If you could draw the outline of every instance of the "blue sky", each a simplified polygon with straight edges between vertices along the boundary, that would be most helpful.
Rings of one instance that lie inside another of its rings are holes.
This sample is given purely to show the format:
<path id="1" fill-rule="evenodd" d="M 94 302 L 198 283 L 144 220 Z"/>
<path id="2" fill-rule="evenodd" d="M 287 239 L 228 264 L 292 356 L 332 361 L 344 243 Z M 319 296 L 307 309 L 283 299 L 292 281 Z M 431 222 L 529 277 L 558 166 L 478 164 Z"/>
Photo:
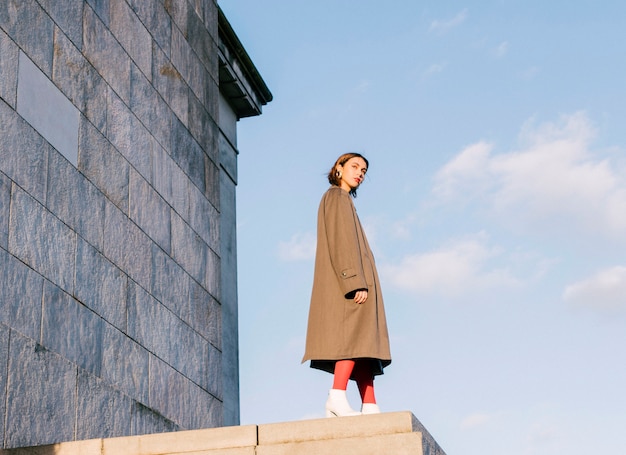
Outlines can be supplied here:
<path id="1" fill-rule="evenodd" d="M 377 259 L 390 328 L 393 363 L 376 382 L 377 399 L 383 411 L 411 410 L 449 454 L 482 455 L 626 453 L 626 351 L 626 36 L 626 3 L 617 1 L 389 1 L 223 0 L 219 3 L 275 97 L 260 117 L 239 121 L 238 235 L 241 399 L 241 424 L 255 424 L 321 417 L 331 376 L 301 365 L 312 276 L 317 205 L 327 186 L 325 175 L 339 153 L 359 151 L 369 158 L 371 168 L 355 202 Z M 349 394 L 354 407 L 359 404 L 354 386 Z"/>

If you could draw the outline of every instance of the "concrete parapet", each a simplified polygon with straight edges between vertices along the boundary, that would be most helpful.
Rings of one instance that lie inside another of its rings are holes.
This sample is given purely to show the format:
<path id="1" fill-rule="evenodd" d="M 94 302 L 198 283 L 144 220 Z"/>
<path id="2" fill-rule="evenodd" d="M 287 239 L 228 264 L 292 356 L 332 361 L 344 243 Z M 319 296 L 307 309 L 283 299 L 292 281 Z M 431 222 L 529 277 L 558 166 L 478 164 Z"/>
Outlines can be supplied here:
<path id="1" fill-rule="evenodd" d="M 214 455 L 318 455 L 332 453 L 350 454 L 445 455 L 442 449 L 412 413 L 406 411 L 364 416 L 324 419 L 257 425 L 237 426 L 156 434 L 70 442 L 44 446 L 5 450 L 0 450 L 0 455 Z"/>

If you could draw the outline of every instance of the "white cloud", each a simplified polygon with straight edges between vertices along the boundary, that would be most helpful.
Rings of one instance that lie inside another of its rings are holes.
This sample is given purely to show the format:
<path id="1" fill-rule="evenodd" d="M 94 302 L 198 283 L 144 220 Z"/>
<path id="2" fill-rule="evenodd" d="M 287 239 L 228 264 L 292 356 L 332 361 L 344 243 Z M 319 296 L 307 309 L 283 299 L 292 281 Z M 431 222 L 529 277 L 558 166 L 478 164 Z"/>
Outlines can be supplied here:
<path id="1" fill-rule="evenodd" d="M 368 216 L 362 219 L 361 221 L 369 243 L 375 253 L 380 252 L 384 252 L 387 242 L 395 240 L 407 241 L 411 239 L 413 235 L 414 226 L 420 222 L 418 216 L 414 213 L 410 212 L 403 214 L 403 217 L 397 220 L 393 220 L 386 216 Z"/>
<path id="2" fill-rule="evenodd" d="M 543 426 L 537 425 L 530 430 L 527 439 L 530 447 L 536 449 L 550 443 L 555 441 L 559 433 L 557 426 L 552 425 Z"/>
<path id="3" fill-rule="evenodd" d="M 505 41 L 501 43 L 495 48 L 494 53 L 495 57 L 499 58 L 503 57 L 508 53 L 509 43 Z"/>
<path id="4" fill-rule="evenodd" d="M 471 414 L 462 420 L 460 426 L 462 430 L 467 430 L 483 426 L 499 416 L 501 414 L 492 414 L 480 412 Z"/>
<path id="5" fill-rule="evenodd" d="M 528 68 L 521 73 L 521 78 L 528 81 L 534 79 L 541 71 L 540 67 L 534 66 Z"/>
<path id="6" fill-rule="evenodd" d="M 493 145 L 483 142 L 479 142 L 465 148 L 464 150 L 451 160 L 439 171 L 435 177 L 435 183 L 433 191 L 436 195 L 445 199 L 454 198 L 459 194 L 470 195 L 478 195 L 488 189 L 489 180 L 485 178 L 485 173 L 489 163 L 490 158 L 490 154 L 493 149 Z"/>
<path id="7" fill-rule="evenodd" d="M 468 10 L 464 9 L 451 18 L 446 20 L 433 20 L 429 28 L 429 32 L 445 33 L 451 29 L 460 25 L 467 19 L 468 14 Z"/>
<path id="8" fill-rule="evenodd" d="M 569 229 L 573 227 L 622 233 L 626 226 L 626 175 L 607 159 L 599 158 L 590 148 L 590 142 L 596 133 L 585 113 L 580 112 L 561 117 L 558 123 L 548 123 L 537 126 L 531 121 L 524 125 L 520 137 L 521 149 L 494 155 L 494 146 L 482 141 L 467 147 L 440 169 L 434 179 L 433 192 L 441 202 L 472 202 L 488 208 L 505 220 L 512 220 L 519 224 L 538 224 L 540 228 L 558 226 Z"/>
<path id="9" fill-rule="evenodd" d="M 354 91 L 359 93 L 363 93 L 367 92 L 370 88 L 371 84 L 369 80 L 362 80 L 355 86 Z"/>
<path id="10" fill-rule="evenodd" d="M 393 264 L 384 264 L 380 266 L 381 274 L 385 276 L 385 281 L 401 289 L 417 292 L 450 296 L 460 295 L 470 292 L 496 288 L 516 286 L 520 284 L 520 280 L 514 277 L 508 269 L 492 264 L 503 255 L 498 248 L 488 245 L 486 234 L 481 233 L 476 236 L 455 240 L 435 250 L 406 256 L 398 262 Z"/>
<path id="11" fill-rule="evenodd" d="M 601 270 L 592 276 L 567 286 L 563 294 L 563 299 L 567 302 L 578 305 L 595 308 L 612 310 L 619 309 L 626 309 L 626 267 L 622 266 L 617 266 Z"/>
<path id="12" fill-rule="evenodd" d="M 425 78 L 429 77 L 435 74 L 442 72 L 445 68 L 446 64 L 444 63 L 433 63 L 423 72 L 422 77 Z"/>
<path id="13" fill-rule="evenodd" d="M 316 247 L 316 236 L 312 233 L 306 232 L 304 233 L 299 233 L 292 236 L 288 241 L 279 243 L 278 248 L 278 255 L 281 260 L 286 261 L 292 261 L 309 260 L 314 259 Z"/>
<path id="14" fill-rule="evenodd" d="M 410 239 L 412 236 L 412 229 L 413 225 L 417 222 L 417 217 L 413 214 L 408 214 L 405 218 L 394 222 L 390 226 L 390 234 L 392 238 L 403 240 L 405 241 Z"/>

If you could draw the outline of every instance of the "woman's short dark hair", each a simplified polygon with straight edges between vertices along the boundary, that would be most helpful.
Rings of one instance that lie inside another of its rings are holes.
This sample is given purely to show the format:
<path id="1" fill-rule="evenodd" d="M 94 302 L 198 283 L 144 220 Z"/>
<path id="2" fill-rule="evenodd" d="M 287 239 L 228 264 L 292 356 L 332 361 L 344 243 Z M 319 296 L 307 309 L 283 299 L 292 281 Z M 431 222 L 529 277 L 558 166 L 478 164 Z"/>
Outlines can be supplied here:
<path id="1" fill-rule="evenodd" d="M 349 160 L 353 158 L 360 158 L 364 160 L 366 164 L 366 167 L 369 167 L 369 163 L 367 159 L 361 154 L 351 152 L 353 153 L 346 153 L 342 155 L 338 158 L 328 174 L 328 180 L 331 185 L 336 186 L 341 186 L 341 180 L 337 173 L 336 169 L 338 165 L 342 166 Z M 358 196 L 357 195 L 356 188 L 352 188 L 349 193 L 354 197 Z"/>

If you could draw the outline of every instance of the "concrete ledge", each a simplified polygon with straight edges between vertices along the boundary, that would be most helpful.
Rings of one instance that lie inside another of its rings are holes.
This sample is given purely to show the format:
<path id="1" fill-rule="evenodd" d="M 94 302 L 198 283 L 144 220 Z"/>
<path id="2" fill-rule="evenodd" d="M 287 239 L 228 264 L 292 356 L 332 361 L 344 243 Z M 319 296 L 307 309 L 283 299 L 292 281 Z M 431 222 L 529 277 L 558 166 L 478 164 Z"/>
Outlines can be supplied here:
<path id="1" fill-rule="evenodd" d="M 269 424 L 218 428 L 71 442 L 35 447 L 0 450 L 0 455 L 218 455 L 318 455 L 330 453 L 357 453 L 365 455 L 391 454 L 396 455 L 446 455 L 440 446 L 410 411 L 363 416 L 310 420 Z"/>
<path id="2" fill-rule="evenodd" d="M 258 445 L 255 455 L 308 455 L 343 454 L 376 455 L 386 454 L 393 455 L 425 455 L 422 448 L 422 435 L 418 433 L 407 433 L 354 438 L 333 439 L 306 441 L 293 443 L 270 445 Z"/>
<path id="3" fill-rule="evenodd" d="M 248 425 L 247 426 L 227 427 L 133 436 L 60 443 L 51 445 L 25 448 L 0 450 L 0 455 L 166 455 L 185 454 L 192 455 L 219 453 L 236 455 L 241 454 L 254 454 L 254 448 L 257 444 L 257 425 Z M 242 448 L 251 448 L 252 452 L 248 450 L 241 451 Z"/>
<path id="4" fill-rule="evenodd" d="M 258 445 L 265 445 L 307 441 L 312 440 L 322 440 L 342 438 L 351 438 L 401 433 L 410 433 L 417 430 L 415 426 L 416 419 L 411 412 L 396 412 L 371 415 L 337 418 L 329 418 L 260 425 L 258 427 Z"/>

